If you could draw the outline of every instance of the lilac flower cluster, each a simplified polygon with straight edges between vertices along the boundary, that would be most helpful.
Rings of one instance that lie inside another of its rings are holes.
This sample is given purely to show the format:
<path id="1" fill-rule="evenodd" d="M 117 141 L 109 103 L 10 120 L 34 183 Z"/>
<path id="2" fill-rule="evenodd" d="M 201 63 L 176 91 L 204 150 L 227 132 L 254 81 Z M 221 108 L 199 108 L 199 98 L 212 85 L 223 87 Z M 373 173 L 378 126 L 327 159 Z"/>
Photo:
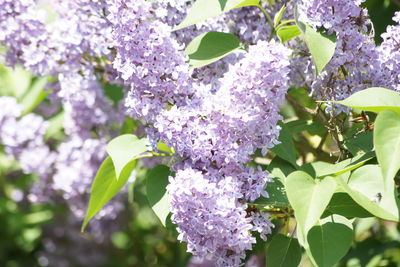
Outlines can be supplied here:
<path id="1" fill-rule="evenodd" d="M 379 52 L 381 65 L 383 70 L 383 76 L 382 80 L 387 81 L 387 87 L 400 92 L 400 71 L 398 67 L 400 63 L 400 12 L 397 12 L 393 19 L 397 25 L 388 27 L 386 32 L 382 35 L 383 41 L 379 48 Z"/>
<path id="2" fill-rule="evenodd" d="M 274 145 L 279 131 L 276 126 L 277 122 L 280 118 L 277 105 L 283 101 L 284 95 L 288 87 L 288 81 L 289 61 L 285 60 L 289 54 L 288 50 L 274 42 L 269 43 L 260 41 L 257 45 L 250 47 L 248 54 L 228 71 L 221 81 L 222 87 L 214 94 L 208 93 L 207 88 L 197 88 L 198 96 L 192 100 L 190 104 L 181 108 L 175 107 L 163 112 L 157 119 L 154 125 L 161 139 L 166 141 L 184 157 L 188 157 L 193 161 L 211 162 L 218 167 L 234 162 L 244 163 L 248 161 L 251 154 L 258 148 L 262 148 L 264 152 Z M 253 55 L 261 56 L 262 60 L 254 62 Z M 260 124 L 261 119 L 264 123 Z"/>
<path id="3" fill-rule="evenodd" d="M 219 266 L 239 266 L 245 255 L 256 241 L 252 232 L 257 232 L 265 239 L 272 226 L 267 214 L 249 209 L 248 202 L 252 202 L 262 195 L 266 196 L 265 187 L 269 180 L 268 172 L 248 166 L 252 156 L 258 148 L 264 153 L 277 143 L 279 114 L 279 108 L 289 87 L 289 50 L 274 41 L 261 41 L 268 38 L 271 30 L 262 23 L 252 24 L 265 19 L 261 12 L 254 8 L 233 11 L 204 25 L 208 29 L 229 31 L 241 35 L 250 45 L 248 54 L 226 58 L 224 71 L 210 68 L 204 72 L 221 79 L 209 78 L 199 72 L 193 74 L 181 50 L 188 37 L 194 38 L 194 28 L 171 34 L 171 26 L 183 17 L 191 1 L 152 2 L 127 0 L 97 1 L 84 0 L 62 1 L 54 0 L 57 20 L 45 24 L 45 18 L 36 19 L 29 15 L 37 8 L 33 1 L 15 1 L 26 4 L 17 10 L 12 2 L 7 1 L 8 8 L 0 15 L 7 21 L 19 18 L 14 30 L 0 37 L 0 42 L 8 46 L 7 55 L 9 65 L 21 64 L 36 74 L 53 76 L 57 81 L 49 85 L 52 99 L 61 104 L 64 111 L 64 128 L 67 138 L 51 151 L 43 140 L 46 127 L 35 127 L 32 131 L 39 131 L 41 143 L 55 157 L 45 169 L 48 173 L 35 189 L 34 199 L 51 182 L 53 189 L 62 191 L 62 196 L 70 202 L 70 208 L 79 219 L 83 217 L 82 202 L 97 168 L 105 156 L 105 143 L 113 134 L 114 125 L 120 123 L 125 114 L 105 97 L 100 80 L 123 85 L 126 92 L 125 106 L 132 117 L 144 119 L 151 143 L 165 142 L 176 150 L 175 177 L 170 177 L 169 191 L 172 201 L 173 222 L 177 224 L 180 240 L 188 243 L 188 250 L 197 256 L 215 260 Z M 32 19 L 37 25 L 33 39 L 29 35 L 32 30 L 23 27 Z M 112 207 L 114 212 L 122 209 L 113 202 Z M 173 8 L 172 14 L 159 12 Z M 115 213 L 107 214 L 115 219 Z"/>
<path id="4" fill-rule="evenodd" d="M 322 29 L 326 30 L 328 34 L 334 34 L 337 38 L 337 45 L 335 53 L 332 59 L 326 67 L 311 84 L 311 88 L 317 99 L 332 100 L 341 100 L 358 91 L 370 87 L 380 85 L 382 82 L 381 70 L 379 62 L 379 55 L 373 40 L 368 31 L 372 26 L 367 14 L 366 9 L 360 8 L 361 0 L 344 1 L 336 0 L 312 0 L 310 1 L 301 1 L 299 5 L 299 12 L 301 20 L 313 26 L 317 29 Z"/>
<path id="5" fill-rule="evenodd" d="M 170 105 L 181 105 L 185 102 L 187 97 L 191 92 L 189 66 L 185 63 L 186 59 L 184 55 L 179 51 L 181 48 L 175 40 L 171 38 L 170 32 L 171 28 L 162 22 L 150 20 L 149 6 L 146 1 L 117 1 L 114 6 L 110 7 L 110 13 L 108 17 L 113 29 L 114 47 L 116 51 L 116 56 L 113 62 L 113 66 L 118 72 L 123 80 L 131 87 L 126 101 L 126 105 L 132 113 L 134 117 L 143 117 L 150 122 L 156 114 Z"/>
<path id="6" fill-rule="evenodd" d="M 48 172 L 49 167 L 54 161 L 54 153 L 51 152 L 43 140 L 44 135 L 49 125 L 42 117 L 34 114 L 29 114 L 19 119 L 23 111 L 14 98 L 10 97 L 0 97 L 0 106 L 2 107 L 0 117 L 0 141 L 3 145 L 6 153 L 13 156 L 19 160 L 22 170 L 26 173 L 36 173 L 44 177 Z"/>
<path id="7" fill-rule="evenodd" d="M 4 99 L 10 104 L 2 103 L 2 121 L 0 129 L 0 139 L 7 153 L 13 155 L 19 162 L 24 172 L 37 174 L 41 179 L 32 186 L 28 197 L 32 202 L 57 201 L 60 195 L 68 205 L 76 221 L 82 221 L 87 204 L 90 187 L 96 172 L 105 156 L 105 146 L 107 141 L 118 133 L 114 130 L 120 126 L 125 111 L 116 106 L 105 96 L 100 80 L 110 80 L 117 83 L 116 76 L 111 64 L 111 28 L 103 13 L 104 1 L 79 0 L 67 1 L 51 0 L 51 5 L 56 16 L 55 21 L 48 21 L 45 13 L 35 1 L 20 0 L 0 2 L 0 43 L 8 47 L 6 51 L 6 64 L 13 66 L 20 64 L 38 76 L 52 76 L 55 81 L 47 85 L 52 108 L 61 105 L 64 119 L 63 127 L 67 138 L 60 143 L 50 145 L 43 139 L 49 123 L 37 114 L 29 114 L 17 119 L 21 114 L 21 109 L 13 98 Z M 114 219 L 123 208 L 122 200 L 116 199 L 110 203 L 97 218 Z M 100 231 L 101 223 L 91 227 L 97 240 L 104 240 L 106 231 Z M 54 109 L 51 113 L 58 112 Z"/>
<path id="8" fill-rule="evenodd" d="M 158 116 L 154 126 L 160 139 L 175 148 L 180 157 L 180 161 L 176 163 L 177 175 L 171 179 L 168 189 L 172 199 L 172 220 L 178 225 L 179 239 L 188 243 L 188 250 L 198 257 L 214 257 L 219 266 L 238 266 L 255 240 L 250 231 L 259 231 L 265 239 L 265 234 L 270 232 L 271 225 L 266 215 L 248 213 L 246 202 L 252 202 L 262 194 L 267 195 L 264 190 L 268 177 L 268 173 L 245 166 L 256 149 L 260 148 L 264 152 L 275 144 L 279 131 L 277 123 L 280 118 L 278 106 L 282 101 L 288 89 L 289 79 L 289 50 L 274 42 L 259 41 L 256 46 L 251 46 L 247 55 L 230 69 L 222 79 L 221 88 L 214 94 L 203 88 L 197 88 L 196 95 L 186 107 L 173 107 Z"/>

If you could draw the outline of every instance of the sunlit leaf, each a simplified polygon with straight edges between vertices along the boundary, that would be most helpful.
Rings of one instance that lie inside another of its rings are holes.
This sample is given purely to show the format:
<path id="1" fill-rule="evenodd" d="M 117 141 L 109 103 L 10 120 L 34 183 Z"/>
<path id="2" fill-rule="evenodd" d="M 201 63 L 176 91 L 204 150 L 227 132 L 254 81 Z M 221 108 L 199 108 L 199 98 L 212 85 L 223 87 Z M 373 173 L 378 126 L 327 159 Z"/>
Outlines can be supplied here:
<path id="1" fill-rule="evenodd" d="M 190 9 L 186 17 L 179 25 L 174 28 L 174 30 L 178 30 L 198 23 L 204 21 L 209 18 L 215 17 L 224 13 L 232 9 L 247 6 L 257 6 L 261 0 L 197 0 Z"/>
<path id="2" fill-rule="evenodd" d="M 82 227 L 82 231 L 85 229 L 88 223 L 102 208 L 110 200 L 121 190 L 128 180 L 135 166 L 136 161 L 131 161 L 122 171 L 118 180 L 116 178 L 114 165 L 110 157 L 107 157 L 103 162 L 98 171 L 92 185 L 89 203 L 84 221 Z"/>
<path id="3" fill-rule="evenodd" d="M 134 159 L 139 155 L 149 150 L 146 144 L 146 139 L 140 139 L 134 135 L 130 134 L 126 134 L 117 137 L 112 140 L 108 143 L 106 148 L 107 152 L 111 158 L 115 167 L 116 176 L 118 180 L 123 169 L 128 163 Z"/>
<path id="4" fill-rule="evenodd" d="M 303 230 L 304 234 L 318 221 L 323 213 L 336 189 L 337 185 L 335 179 L 331 177 L 327 177 L 321 180 L 314 179 L 307 173 L 300 171 L 295 171 L 287 177 L 285 187 L 289 201 L 295 212 L 295 216 L 300 226 Z"/>
<path id="5" fill-rule="evenodd" d="M 190 66 L 196 68 L 204 66 L 212 63 L 228 55 L 241 47 L 241 42 L 235 35 L 227 33 L 219 32 L 208 32 L 198 36 L 192 40 L 185 50 L 185 54 L 189 57 L 189 62 Z"/>

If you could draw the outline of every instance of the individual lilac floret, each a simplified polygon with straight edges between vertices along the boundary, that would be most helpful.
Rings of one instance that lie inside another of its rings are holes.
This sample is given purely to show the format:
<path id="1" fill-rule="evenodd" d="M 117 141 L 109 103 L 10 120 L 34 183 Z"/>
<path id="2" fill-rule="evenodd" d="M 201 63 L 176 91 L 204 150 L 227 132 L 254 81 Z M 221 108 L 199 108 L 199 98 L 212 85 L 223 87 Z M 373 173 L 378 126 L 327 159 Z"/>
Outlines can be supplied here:
<path id="1" fill-rule="evenodd" d="M 115 69 L 120 73 L 121 78 L 132 87 L 126 100 L 126 105 L 135 117 L 143 117 L 150 121 L 161 110 L 165 109 L 169 105 L 180 104 L 184 103 L 187 97 L 191 92 L 189 66 L 185 63 L 186 58 L 180 50 L 182 49 L 175 40 L 171 38 L 171 28 L 167 25 L 158 21 L 150 20 L 147 3 L 144 1 L 117 1 L 113 7 L 108 17 L 113 26 L 113 35 L 115 42 L 116 57 L 113 63 Z"/>

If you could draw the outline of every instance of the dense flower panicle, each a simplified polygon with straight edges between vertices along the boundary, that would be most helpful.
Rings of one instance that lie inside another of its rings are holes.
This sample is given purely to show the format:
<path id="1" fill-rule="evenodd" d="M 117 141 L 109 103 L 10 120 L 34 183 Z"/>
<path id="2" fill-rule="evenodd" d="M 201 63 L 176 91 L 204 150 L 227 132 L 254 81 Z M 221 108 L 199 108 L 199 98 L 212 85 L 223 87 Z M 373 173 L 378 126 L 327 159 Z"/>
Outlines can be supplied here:
<path id="1" fill-rule="evenodd" d="M 206 164 L 221 167 L 232 162 L 246 163 L 258 147 L 265 151 L 275 144 L 279 129 L 276 124 L 280 118 L 277 105 L 281 103 L 288 88 L 289 60 L 288 62 L 289 51 L 281 45 L 274 42 L 261 42 L 250 48 L 249 53 L 239 62 L 231 68 L 221 81 L 222 87 L 214 94 L 210 94 L 205 87 L 196 88 L 197 96 L 191 100 L 191 103 L 183 107 L 173 107 L 169 110 L 164 111 L 157 119 L 154 125 L 161 139 L 171 145 L 184 158 L 190 158 L 193 162 L 200 161 Z M 259 120 L 265 122 L 260 125 Z"/>
<path id="2" fill-rule="evenodd" d="M 359 28 L 366 33 L 368 24 L 370 23 L 368 19 L 367 10 L 360 7 L 361 3 L 365 0 L 352 0 L 348 1 L 336 0 L 301 0 L 299 7 L 299 14 L 301 19 L 306 21 L 317 27 L 323 27 L 331 33 L 343 33 L 349 29 Z"/>
<path id="3" fill-rule="evenodd" d="M 261 41 L 250 47 L 248 54 L 231 68 L 221 80 L 221 87 L 214 93 L 204 86 L 195 86 L 196 93 L 186 106 L 179 107 L 175 106 L 161 113 L 154 124 L 155 135 L 176 149 L 181 161 L 176 163 L 177 174 L 168 187 L 172 200 L 173 222 L 178 225 L 179 239 L 188 243 L 188 250 L 199 257 L 213 256 L 218 266 L 239 266 L 246 252 L 255 241 L 250 231 L 260 232 L 263 239 L 270 231 L 271 223 L 265 214 L 247 214 L 247 202 L 251 202 L 263 195 L 267 196 L 265 190 L 266 184 L 269 180 L 268 173 L 245 166 L 256 149 L 260 148 L 264 152 L 276 143 L 279 132 L 277 122 L 281 119 L 277 105 L 281 103 L 288 89 L 289 59 L 290 51 L 278 43 Z"/>
<path id="4" fill-rule="evenodd" d="M 77 134 L 85 137 L 90 136 L 90 131 L 101 128 L 107 125 L 109 127 L 116 124 L 120 124 L 123 119 L 121 112 L 120 112 L 112 107 L 112 103 L 105 96 L 103 90 L 96 78 L 91 67 L 88 66 L 82 67 L 76 70 L 65 73 L 59 75 L 59 88 L 57 96 L 61 99 L 65 113 L 64 118 L 64 126 L 65 132 L 69 135 Z"/>
<path id="5" fill-rule="evenodd" d="M 379 52 L 383 76 L 383 80 L 387 81 L 386 86 L 397 91 L 400 91 L 400 72 L 399 68 L 400 64 L 400 12 L 396 12 L 393 19 L 397 25 L 393 26 L 389 26 L 384 34 L 382 34 L 383 41 L 379 48 Z"/>
<path id="6" fill-rule="evenodd" d="M 278 105 L 282 103 L 289 87 L 289 62 L 288 58 L 292 52 L 282 45 L 273 41 L 271 42 L 259 41 L 256 45 L 250 46 L 248 54 L 228 71 L 222 79 L 222 87 L 216 94 L 216 98 L 222 100 L 222 104 L 231 117 L 242 125 L 237 125 L 236 131 L 242 130 L 241 136 L 235 141 L 240 147 L 240 143 L 253 143 L 255 147 L 263 149 L 263 154 L 269 148 L 275 145 L 279 132 L 276 125 L 281 118 L 278 114 L 279 110 Z M 245 129 L 240 127 L 245 125 Z M 264 122 L 260 125 L 260 121 Z"/>
<path id="7" fill-rule="evenodd" d="M 59 146 L 55 168 L 56 172 L 53 177 L 55 190 L 64 190 L 64 197 L 68 199 L 72 196 L 80 195 L 86 193 L 89 189 L 98 167 L 106 156 L 105 147 L 106 143 L 105 140 L 91 139 L 82 139 L 77 136 L 64 142 Z"/>
<path id="8" fill-rule="evenodd" d="M 147 2 L 143 1 L 128 1 L 125 3 L 119 3 L 111 11 L 109 18 L 113 26 L 114 45 L 116 52 L 116 57 L 113 63 L 114 68 L 120 73 L 121 77 L 131 89 L 126 100 L 126 105 L 135 117 L 143 117 L 147 120 L 152 120 L 157 113 L 169 105 L 182 105 L 186 100 L 187 96 L 191 94 L 190 85 L 190 74 L 189 67 L 186 63 L 186 58 L 181 51 L 182 48 L 170 35 L 171 28 L 162 22 L 150 20 L 148 12 Z"/>
<path id="9" fill-rule="evenodd" d="M 378 59 L 379 55 L 372 37 L 368 35 L 368 31 L 372 26 L 367 14 L 367 10 L 360 7 L 361 0 L 344 1 L 336 0 L 313 0 L 311 1 L 301 1 L 299 8 L 300 18 L 315 27 L 327 30 L 328 34 L 335 34 L 337 38 L 336 50 L 332 59 L 323 71 L 312 84 L 311 87 L 317 99 L 332 100 L 341 100 L 358 91 L 373 86 L 382 84 L 382 77 Z"/>
<path id="10" fill-rule="evenodd" d="M 77 132 L 82 127 L 90 129 L 97 125 L 104 125 L 106 120 L 113 121 L 110 104 L 106 102 L 100 86 L 96 82 L 97 78 L 94 74 L 93 67 L 88 65 L 94 62 L 93 57 L 99 58 L 109 56 L 111 41 L 111 29 L 102 13 L 104 3 L 100 1 L 81 0 L 63 1 L 53 0 L 54 10 L 58 16 L 55 21 L 45 24 L 45 17 L 44 10 L 40 10 L 33 1 L 6 1 L 6 7 L 1 9 L 1 29 L 5 28 L 8 30 L 0 31 L 0 41 L 10 48 L 7 52 L 8 65 L 23 64 L 27 69 L 40 76 L 49 75 L 59 79 L 52 85 L 53 93 L 64 104 L 64 108 L 70 112 L 71 116 L 66 115 L 66 123 L 65 127 L 68 134 L 73 127 Z M 108 68 L 99 62 L 100 66 L 95 67 Z M 88 61 L 83 65 L 84 60 Z"/>
<path id="11" fill-rule="evenodd" d="M 217 266 L 239 266 L 245 255 L 245 250 L 250 250 L 255 242 L 255 238 L 250 231 L 259 232 L 262 238 L 266 240 L 266 234 L 270 234 L 272 225 L 267 214 L 258 212 L 249 212 L 247 205 L 240 202 L 243 196 L 241 192 L 243 183 L 233 172 L 230 176 L 223 174 L 223 171 L 212 169 L 199 171 L 187 166 L 177 172 L 175 177 L 170 179 L 170 183 L 167 188 L 171 197 L 171 202 L 173 215 L 171 220 L 178 225 L 177 229 L 179 233 L 178 239 L 188 243 L 188 251 L 199 257 L 216 260 Z"/>
<path id="12" fill-rule="evenodd" d="M 10 47 L 6 54 L 6 60 L 8 64 L 13 65 L 23 63 L 26 59 L 28 65 L 36 65 L 35 68 L 40 69 L 45 68 L 46 60 L 45 55 L 32 50 L 46 44 L 45 43 L 46 32 L 44 23 L 45 19 L 44 13 L 37 10 L 34 1 L 30 0 L 17 1 L 11 0 L 5 0 L 0 3 L 0 43 Z"/>
<path id="13" fill-rule="evenodd" d="M 266 42 L 271 30 L 260 21 L 265 19 L 261 11 L 253 7 L 234 10 L 222 16 L 171 34 L 171 28 L 182 20 L 193 1 L 174 1 L 116 0 L 108 1 L 78 0 L 68 1 L 52 0 L 57 18 L 54 22 L 44 23 L 44 19 L 32 17 L 37 7 L 34 1 L 20 1 L 14 4 L 8 0 L 0 16 L 15 26 L 0 36 L 0 42 L 10 47 L 7 53 L 11 65 L 21 64 L 37 75 L 50 75 L 57 79 L 50 86 L 52 90 L 50 95 L 64 110 L 64 131 L 68 137 L 51 151 L 43 140 L 47 122 L 33 113 L 18 120 L 20 112 L 11 110 L 14 117 L 0 113 L 1 140 L 18 152 L 9 151 L 32 164 L 24 167 L 29 172 L 44 172 L 35 170 L 35 166 L 45 166 L 46 173 L 42 174 L 42 184 L 34 188 L 32 199 L 47 191 L 51 183 L 52 193 L 60 192 L 77 218 L 83 218 L 89 186 L 105 154 L 105 146 L 108 139 L 114 135 L 113 128 L 122 121 L 125 112 L 107 100 L 99 81 L 118 83 L 126 88 L 125 104 L 133 118 L 142 118 L 147 126 L 150 140 L 154 145 L 159 141 L 167 142 L 177 152 L 173 168 L 177 173 L 168 187 L 172 200 L 173 222 L 178 225 L 179 239 L 188 243 L 188 250 L 195 255 L 214 259 L 218 266 L 239 266 L 245 255 L 255 242 L 254 232 L 258 232 L 265 239 L 272 226 L 267 214 L 251 210 L 246 202 L 253 202 L 262 195 L 266 196 L 265 187 L 269 180 L 267 172 L 247 166 L 256 149 L 261 149 L 263 153 L 276 144 L 280 128 L 276 125 L 280 119 L 279 108 L 289 87 L 289 62 L 290 50 L 274 41 Z M 182 44 L 198 35 L 198 26 L 205 30 L 218 30 L 238 34 L 250 45 L 248 54 L 239 53 L 223 59 L 223 69 L 217 63 L 193 74 L 182 51 Z M 112 218 L 122 209 L 116 199 L 97 216 Z M 30 28 L 23 23 L 37 24 L 36 33 L 29 37 Z M 47 154 L 49 161 L 44 165 L 39 165 L 39 159 Z M 25 133 L 15 133 L 16 127 L 29 128 Z M 274 13 L 281 3 L 267 12 Z M 34 159 L 31 151 L 42 156 Z M 25 125 L 29 119 L 34 123 Z M 5 26 L 0 21 L 0 29 Z M 33 142 L 39 136 L 38 143 Z"/>
<path id="14" fill-rule="evenodd" d="M 18 118 L 22 113 L 22 109 L 17 103 L 14 97 L 1 97 L 0 100 L 1 109 L 0 120 L 0 144 L 4 145 L 5 152 L 18 160 L 25 174 L 36 173 L 44 176 L 48 174 L 50 165 L 53 163 L 55 154 L 49 150 L 43 139 L 46 131 L 49 125 L 42 117 L 34 114 L 29 114 L 19 119 Z"/>
<path id="15" fill-rule="evenodd" d="M 217 177 L 206 177 L 200 172 L 189 168 L 177 172 L 175 178 L 170 178 L 170 183 L 167 188 L 171 197 L 171 202 L 173 215 L 172 218 L 173 222 L 177 224 L 179 234 L 178 239 L 188 243 L 188 251 L 197 256 L 204 257 L 216 257 L 219 266 L 239 266 L 245 255 L 244 251 L 251 249 L 251 245 L 255 242 L 255 238 L 249 233 L 252 228 L 250 219 L 246 217 L 246 205 L 240 204 L 237 198 L 241 196 L 236 192 L 237 184 L 233 179 L 224 179 L 218 181 Z"/>

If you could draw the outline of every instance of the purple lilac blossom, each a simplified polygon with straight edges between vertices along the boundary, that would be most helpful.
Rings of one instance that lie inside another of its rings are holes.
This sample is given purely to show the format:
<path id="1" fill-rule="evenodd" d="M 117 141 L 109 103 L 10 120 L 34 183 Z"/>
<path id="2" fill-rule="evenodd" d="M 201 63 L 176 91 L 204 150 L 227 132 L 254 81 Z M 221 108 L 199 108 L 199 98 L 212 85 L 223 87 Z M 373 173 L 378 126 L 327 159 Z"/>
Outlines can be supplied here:
<path id="1" fill-rule="evenodd" d="M 275 144 L 279 131 L 277 123 L 280 119 L 278 104 L 281 104 L 288 89 L 289 62 L 287 58 L 291 52 L 276 42 L 266 42 L 260 41 L 257 45 L 250 47 L 249 52 L 245 57 L 231 68 L 222 79 L 222 87 L 214 94 L 210 94 L 206 88 L 196 88 L 198 96 L 192 99 L 189 105 L 180 108 L 175 106 L 169 110 L 165 110 L 157 119 L 154 125 L 161 139 L 177 150 L 181 157 L 189 158 L 194 162 L 199 161 L 220 167 L 233 162 L 246 163 L 257 148 L 261 148 L 264 153 Z M 259 120 L 265 122 L 260 125 Z"/>
<path id="2" fill-rule="evenodd" d="M 379 48 L 379 53 L 380 57 L 381 65 L 383 69 L 383 80 L 388 82 L 387 83 L 386 87 L 400 92 L 400 73 L 399 69 L 400 61 L 400 12 L 396 12 L 393 19 L 397 24 L 393 26 L 388 26 L 387 31 L 382 35 L 383 41 Z"/>
<path id="3" fill-rule="evenodd" d="M 182 53 L 183 48 L 170 32 L 169 21 L 157 21 L 149 10 L 150 4 L 145 1 L 122 1 L 98 2 L 77 0 L 69 2 L 61 2 L 56 10 L 60 19 L 47 25 L 39 21 L 41 31 L 33 42 L 22 42 L 8 51 L 18 50 L 19 62 L 37 74 L 54 76 L 59 80 L 53 86 L 53 96 L 60 99 L 66 114 L 64 126 L 69 139 L 60 145 L 54 165 L 54 186 L 63 192 L 63 197 L 81 204 L 79 195 L 87 190 L 86 177 L 93 176 L 104 153 L 103 136 L 110 134 L 105 130 L 98 141 L 91 138 L 91 132 L 111 123 L 114 119 L 111 105 L 106 102 L 95 72 L 100 69 L 113 79 L 122 79 L 129 89 L 126 104 L 133 116 L 144 118 L 147 123 L 154 124 L 149 130 L 153 142 L 165 141 L 177 150 L 179 159 L 174 168 L 178 171 L 168 188 L 173 200 L 173 221 L 178 224 L 179 239 L 188 242 L 188 249 L 197 256 L 214 258 L 219 266 L 238 266 L 255 241 L 251 231 L 260 233 L 263 239 L 272 226 L 266 214 L 247 212 L 247 201 L 252 202 L 265 192 L 268 173 L 245 166 L 256 149 L 262 149 L 263 153 L 277 143 L 279 112 L 277 105 L 281 103 L 288 89 L 289 61 L 289 50 L 274 42 L 259 41 L 269 30 L 250 27 L 245 29 L 242 24 L 236 30 L 252 43 L 246 56 L 240 56 L 233 60 L 229 69 L 213 89 L 203 84 L 195 85 L 186 58 Z M 249 8 L 231 12 L 241 21 L 258 21 L 262 19 L 261 13 Z M 83 216 L 80 205 L 70 204 L 71 210 L 79 217 Z M 16 29 L 20 37 L 28 32 L 22 27 Z M 217 18 L 216 21 L 227 22 L 227 18 Z M 23 21 L 25 9 L 19 15 Z M 194 221 L 193 211 L 200 221 Z M 98 62 L 96 58 L 108 58 Z M 82 165 L 91 167 L 82 170 Z M 7 46 L 15 45 L 3 41 Z M 216 28 L 226 26 L 217 24 Z"/>
<path id="4" fill-rule="evenodd" d="M 0 97 L 0 106 L 2 107 L 0 117 L 0 142 L 4 147 L 5 152 L 18 160 L 25 174 L 36 173 L 43 176 L 47 175 L 54 160 L 55 154 L 50 151 L 48 147 L 44 142 L 44 135 L 49 125 L 43 118 L 35 114 L 29 114 L 20 118 L 22 112 L 22 108 L 17 103 L 16 99 L 11 97 Z"/>
<path id="5" fill-rule="evenodd" d="M 224 179 L 218 180 L 217 177 L 207 177 L 199 171 L 188 168 L 177 172 L 175 178 L 170 178 L 170 183 L 167 187 L 171 197 L 171 202 L 173 215 L 172 218 L 173 222 L 177 224 L 179 234 L 178 239 L 188 243 L 188 251 L 199 257 L 205 258 L 209 257 L 216 259 L 218 266 L 239 266 L 245 255 L 244 251 L 250 249 L 256 240 L 249 232 L 253 228 L 250 218 L 246 218 L 246 205 L 240 203 L 238 200 L 240 193 L 236 193 L 237 185 L 233 179 Z"/>
<path id="6" fill-rule="evenodd" d="M 321 28 L 326 30 L 328 34 L 335 34 L 337 38 L 337 45 L 335 53 L 332 59 L 310 86 L 316 98 L 324 100 L 341 100 L 358 91 L 370 87 L 382 84 L 382 77 L 378 59 L 379 55 L 373 40 L 372 36 L 369 35 L 369 30 L 372 26 L 367 14 L 367 10 L 360 7 L 361 0 L 344 1 L 338 0 L 313 0 L 309 1 L 301 1 L 299 8 L 300 19 L 318 29 Z"/>
<path id="7" fill-rule="evenodd" d="M 183 105 L 191 92 L 189 67 L 186 63 L 186 58 L 181 51 L 182 47 L 172 38 L 170 33 L 171 29 L 168 25 L 158 21 L 150 20 L 149 7 L 146 1 L 129 1 L 121 2 L 117 1 L 110 9 L 110 13 L 108 17 L 113 26 L 114 47 L 116 51 L 116 56 L 112 66 L 120 73 L 122 79 L 131 87 L 126 100 L 126 105 L 134 117 L 142 117 L 150 122 L 158 113 L 169 105 Z"/>
<path id="8" fill-rule="evenodd" d="M 176 163 L 174 167 L 177 171 L 175 178 L 170 178 L 169 193 L 172 199 L 172 221 L 178 225 L 179 239 L 188 243 L 188 250 L 196 256 L 215 260 L 218 266 L 239 266 L 245 255 L 245 250 L 250 250 L 255 240 L 250 231 L 259 232 L 264 239 L 272 227 L 267 214 L 247 213 L 247 201 L 252 202 L 262 194 L 266 196 L 265 187 L 269 180 L 268 173 L 244 166 L 258 147 L 264 152 L 275 144 L 279 133 L 277 122 L 281 119 L 277 105 L 281 103 L 288 89 L 289 59 L 290 51 L 274 41 L 270 42 L 260 41 L 255 45 L 250 47 L 247 55 L 230 69 L 222 79 L 221 88 L 214 94 L 202 86 L 196 87 L 196 94 L 186 106 L 180 107 L 175 106 L 159 115 L 154 125 L 157 134 L 177 151 L 181 161 Z"/>

